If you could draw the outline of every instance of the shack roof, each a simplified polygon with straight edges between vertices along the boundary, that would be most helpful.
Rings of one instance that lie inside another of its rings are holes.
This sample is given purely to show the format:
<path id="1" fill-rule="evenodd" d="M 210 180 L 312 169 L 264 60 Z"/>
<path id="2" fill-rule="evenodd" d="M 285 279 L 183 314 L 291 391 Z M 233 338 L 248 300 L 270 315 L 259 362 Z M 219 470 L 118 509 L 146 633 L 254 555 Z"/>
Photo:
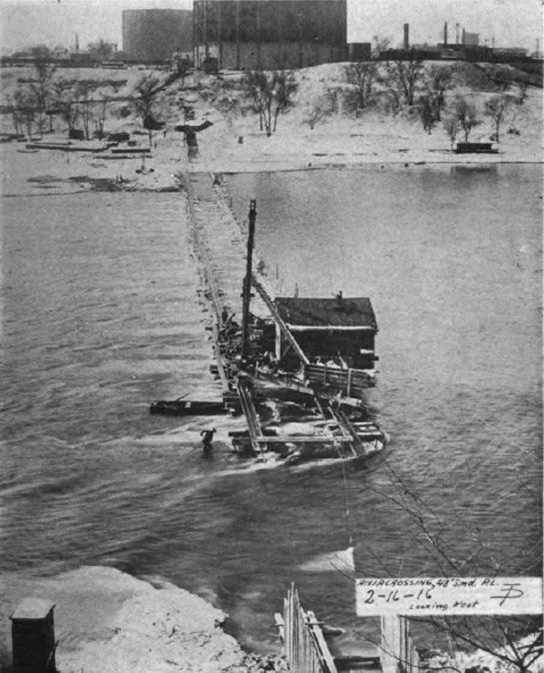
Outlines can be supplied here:
<path id="1" fill-rule="evenodd" d="M 29 597 L 22 600 L 10 618 L 14 620 L 39 620 L 44 619 L 55 606 L 55 603 L 45 599 Z"/>
<path id="2" fill-rule="evenodd" d="M 320 326 L 360 328 L 377 330 L 377 323 L 370 299 L 365 297 L 351 298 L 289 298 L 279 297 L 275 299 L 275 304 L 279 314 L 287 324 L 299 326 Z"/>

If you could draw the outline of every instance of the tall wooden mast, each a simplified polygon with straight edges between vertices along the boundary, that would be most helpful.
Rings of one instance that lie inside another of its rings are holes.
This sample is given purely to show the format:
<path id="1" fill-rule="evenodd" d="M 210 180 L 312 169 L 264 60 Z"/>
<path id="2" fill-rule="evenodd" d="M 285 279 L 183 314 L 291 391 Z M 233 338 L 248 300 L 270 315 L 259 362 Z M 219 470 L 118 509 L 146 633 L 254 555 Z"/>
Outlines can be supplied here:
<path id="1" fill-rule="evenodd" d="M 249 311 L 251 294 L 252 276 L 252 258 L 254 242 L 256 211 L 256 200 L 251 200 L 249 210 L 249 226 L 247 248 L 247 252 L 246 275 L 244 280 L 243 293 L 242 339 L 242 359 L 246 358 L 248 350 L 249 328 Z"/>

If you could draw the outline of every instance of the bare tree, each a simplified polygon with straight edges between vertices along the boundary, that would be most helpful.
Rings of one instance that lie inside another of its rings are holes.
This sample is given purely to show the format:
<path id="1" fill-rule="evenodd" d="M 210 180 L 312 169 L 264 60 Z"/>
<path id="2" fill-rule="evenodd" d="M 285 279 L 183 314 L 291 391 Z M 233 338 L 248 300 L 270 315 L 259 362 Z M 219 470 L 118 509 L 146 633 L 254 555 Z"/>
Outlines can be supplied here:
<path id="1" fill-rule="evenodd" d="M 331 113 L 331 104 L 330 99 L 322 95 L 309 102 L 306 107 L 306 110 L 303 119 L 303 123 L 308 125 L 312 131 L 315 127 L 315 126 Z"/>
<path id="2" fill-rule="evenodd" d="M 504 93 L 492 97 L 486 101 L 485 108 L 486 113 L 493 121 L 495 128 L 495 138 L 496 142 L 500 142 L 500 130 L 501 124 L 510 106 L 510 98 Z"/>
<path id="3" fill-rule="evenodd" d="M 7 96 L 7 102 L 10 107 L 12 120 L 14 127 L 15 133 L 18 137 L 23 135 L 23 124 L 24 118 L 22 112 L 18 106 L 17 102 L 15 100 L 12 96 Z"/>
<path id="4" fill-rule="evenodd" d="M 379 58 L 389 49 L 391 43 L 391 39 L 387 37 L 382 37 L 374 34 L 373 39 L 373 52 L 374 57 Z"/>
<path id="5" fill-rule="evenodd" d="M 67 123 L 69 135 L 74 128 L 79 117 L 79 107 L 80 89 L 77 85 L 68 87 L 64 83 L 60 82 L 56 84 L 56 97 L 55 106 L 60 112 L 62 119 Z"/>
<path id="6" fill-rule="evenodd" d="M 273 131 L 276 132 L 277 121 L 279 114 L 287 109 L 292 103 L 292 98 L 298 87 L 295 77 L 293 73 L 289 73 L 283 70 L 274 72 L 272 77 L 273 85 L 274 107 L 274 114 Z"/>
<path id="7" fill-rule="evenodd" d="M 377 78 L 377 65 L 373 62 L 353 62 L 344 67 L 345 80 L 350 84 L 353 89 L 357 108 L 364 110 L 372 104 L 373 100 L 373 86 Z"/>
<path id="8" fill-rule="evenodd" d="M 143 126 L 148 130 L 149 142 L 150 148 L 152 144 L 152 133 L 157 127 L 157 123 L 153 116 L 153 108 L 156 97 L 162 87 L 160 79 L 153 72 L 142 76 L 135 86 L 135 91 L 136 95 L 135 102 L 136 111 L 142 120 Z"/>
<path id="9" fill-rule="evenodd" d="M 19 87 L 15 91 L 13 97 L 15 110 L 16 110 L 22 125 L 23 121 L 26 126 L 28 139 L 31 140 L 32 136 L 32 125 L 35 119 L 37 107 L 37 102 L 34 93 L 31 89 Z"/>
<path id="10" fill-rule="evenodd" d="M 56 70 L 56 65 L 51 62 L 51 52 L 47 47 L 41 46 L 32 48 L 31 53 L 34 59 L 34 66 L 35 76 L 29 85 L 34 95 L 38 114 L 40 118 L 39 123 L 41 126 L 42 122 L 41 117 L 44 115 L 48 107 L 53 91 L 52 83 L 54 74 Z M 50 116 L 50 130 L 52 130 L 52 116 Z"/>
<path id="11" fill-rule="evenodd" d="M 419 495 L 413 486 L 386 461 L 384 466 L 389 484 L 374 491 L 378 496 L 394 506 L 395 519 L 402 527 L 403 535 L 410 537 L 411 543 L 417 546 L 445 577 L 474 577 L 482 574 L 496 576 L 505 571 L 510 572 L 513 564 L 518 574 L 540 575 L 542 566 L 542 548 L 540 540 L 535 539 L 520 547 L 511 551 L 512 559 L 506 551 L 499 555 L 493 544 L 488 543 L 479 528 L 467 521 L 464 511 L 448 522 Z M 437 617 L 421 617 L 417 620 L 448 636 L 458 650 L 469 648 L 479 649 L 493 656 L 500 662 L 522 673 L 529 673 L 531 666 L 542 653 L 542 618 L 538 616 L 505 617 L 499 616 L 444 616 Z M 516 491 L 519 495 L 522 488 L 537 517 L 542 513 L 542 493 L 520 483 Z M 465 540 L 464 551 L 460 550 L 459 539 Z M 382 566 L 384 571 L 392 576 L 386 567 Z"/>
<path id="12" fill-rule="evenodd" d="M 106 115 L 106 110 L 108 102 L 106 98 L 102 98 L 95 103 L 94 114 L 94 119 L 96 136 L 101 140 L 104 136 L 104 127 Z"/>
<path id="13" fill-rule="evenodd" d="M 262 132 L 264 126 L 264 115 L 266 106 L 268 83 L 266 75 L 263 71 L 250 71 L 244 76 L 243 83 L 248 96 L 251 100 L 253 109 L 259 116 L 259 127 Z"/>
<path id="14" fill-rule="evenodd" d="M 90 128 L 93 117 L 93 102 L 88 96 L 88 92 L 86 92 L 80 103 L 80 114 L 83 125 L 84 135 L 85 133 L 85 139 L 89 140 L 90 136 Z"/>
<path id="15" fill-rule="evenodd" d="M 251 71 L 244 76 L 244 86 L 248 96 L 253 104 L 253 110 L 259 114 L 260 131 L 264 129 L 269 138 L 275 131 L 279 114 L 284 111 L 291 105 L 292 97 L 297 88 L 297 83 L 293 74 L 285 71 Z"/>
<path id="16" fill-rule="evenodd" d="M 523 82 L 518 82 L 518 96 L 516 101 L 518 105 L 522 105 L 526 99 L 528 94 L 528 91 L 530 84 L 527 80 Z"/>
<path id="17" fill-rule="evenodd" d="M 443 126 L 450 140 L 450 145 L 452 150 L 460 128 L 459 121 L 455 114 L 449 114 L 442 119 Z"/>
<path id="18" fill-rule="evenodd" d="M 409 536 L 411 546 L 415 545 L 444 577 L 472 577 L 480 575 L 498 576 L 506 570 L 510 574 L 513 564 L 518 574 L 540 575 L 542 565 L 542 553 L 541 540 L 535 539 L 511 552 L 511 559 L 506 551 L 499 555 L 494 545 L 485 541 L 485 533 L 467 521 L 465 512 L 460 512 L 458 516 L 447 521 L 418 494 L 413 486 L 386 461 L 384 467 L 389 483 L 373 490 L 383 502 L 393 506 L 387 517 L 392 515 L 402 529 L 404 537 Z M 542 653 L 542 617 L 533 615 L 514 617 L 469 615 L 463 616 L 443 616 L 436 617 L 420 617 L 414 620 L 446 635 L 457 650 L 470 649 L 481 650 L 493 656 L 507 669 L 516 670 L 520 673 L 529 673 L 531 666 Z M 517 492 L 523 489 L 537 516 L 542 512 L 542 494 L 519 483 Z M 392 577 L 393 573 L 382 563 L 382 571 Z M 459 539 L 464 540 L 463 551 L 459 547 Z"/>
<path id="19" fill-rule="evenodd" d="M 88 49 L 95 60 L 99 62 L 107 60 L 111 58 L 115 52 L 115 45 L 112 43 L 110 43 L 103 39 L 99 39 L 96 41 L 88 44 Z"/>
<path id="20" fill-rule="evenodd" d="M 445 100 L 445 92 L 452 86 L 453 72 L 451 66 L 440 66 L 432 65 L 425 73 L 423 77 L 423 84 L 428 98 L 433 109 L 433 113 L 436 121 L 441 121 L 441 112 L 444 106 Z"/>
<path id="21" fill-rule="evenodd" d="M 481 120 L 478 116 L 477 110 L 475 104 L 467 100 L 466 98 L 459 96 L 456 100 L 454 106 L 454 111 L 460 125 L 465 135 L 465 142 L 467 142 L 472 129 L 481 124 Z"/>
<path id="22" fill-rule="evenodd" d="M 430 135 L 437 122 L 436 112 L 433 99 L 427 95 L 421 97 L 418 102 L 418 107 L 424 130 Z"/>
<path id="23" fill-rule="evenodd" d="M 414 50 L 410 50 L 406 59 L 398 59 L 386 62 L 387 83 L 393 88 L 395 88 L 407 105 L 412 106 L 414 103 L 416 88 L 422 77 L 423 64 L 422 60 Z"/>

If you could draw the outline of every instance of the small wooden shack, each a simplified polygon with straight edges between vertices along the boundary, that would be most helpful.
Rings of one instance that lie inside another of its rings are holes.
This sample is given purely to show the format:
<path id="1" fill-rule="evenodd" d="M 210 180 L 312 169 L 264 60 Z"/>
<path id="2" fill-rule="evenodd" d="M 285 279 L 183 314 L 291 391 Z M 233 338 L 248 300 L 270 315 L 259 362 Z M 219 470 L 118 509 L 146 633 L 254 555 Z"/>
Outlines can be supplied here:
<path id="1" fill-rule="evenodd" d="M 55 673 L 56 669 L 55 660 L 55 651 L 56 647 L 54 627 L 54 603 L 40 598 L 25 598 L 19 605 L 11 617 L 12 625 L 13 673 Z"/>
<path id="2" fill-rule="evenodd" d="M 335 298 L 294 298 L 278 297 L 274 302 L 277 312 L 286 325 L 304 353 L 311 362 L 327 364 L 333 362 L 340 366 L 358 369 L 370 370 L 374 368 L 375 357 L 375 337 L 378 331 L 376 319 L 370 299 L 365 297 L 344 298 L 340 292 Z M 293 357 L 289 351 L 290 345 L 276 322 L 276 342 L 275 355 L 277 360 L 285 362 L 289 357 Z"/>

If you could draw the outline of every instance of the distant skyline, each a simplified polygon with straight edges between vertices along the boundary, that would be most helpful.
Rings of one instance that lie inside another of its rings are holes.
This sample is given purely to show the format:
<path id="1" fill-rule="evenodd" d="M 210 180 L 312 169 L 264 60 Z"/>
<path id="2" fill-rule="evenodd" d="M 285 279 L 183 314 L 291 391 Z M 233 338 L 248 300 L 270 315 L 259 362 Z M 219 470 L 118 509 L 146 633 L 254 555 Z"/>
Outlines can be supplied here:
<path id="1" fill-rule="evenodd" d="M 535 51 L 537 38 L 542 51 L 543 15 L 543 8 L 540 0 L 348 0 L 348 12 L 350 19 L 348 26 L 348 41 L 370 41 L 373 35 L 392 38 L 392 45 L 401 45 L 403 37 L 403 23 L 410 23 L 410 43 L 424 43 L 435 44 L 443 41 L 444 22 L 448 22 L 448 42 L 455 42 L 455 23 L 470 32 L 480 33 L 481 45 L 487 40 L 490 47 L 494 38 L 496 47 L 517 46 L 527 48 L 530 52 Z"/>
<path id="2" fill-rule="evenodd" d="M 490 47 L 494 37 L 496 46 L 520 46 L 534 52 L 538 40 L 542 51 L 543 9 L 540 0 L 348 0 L 348 42 L 369 42 L 374 35 L 391 38 L 392 46 L 402 43 L 403 23 L 410 23 L 410 39 L 412 43 L 435 43 L 442 41 L 444 21 L 448 22 L 449 42 L 455 42 L 455 23 L 471 32 L 479 32 L 482 45 L 487 40 Z M 123 9 L 164 8 L 191 9 L 192 0 L 0 0 L 0 24 L 2 51 L 9 52 L 42 43 L 50 47 L 61 45 L 72 49 L 77 32 L 80 48 L 84 49 L 90 42 L 103 38 L 122 47 L 122 27 L 121 18 Z"/>

